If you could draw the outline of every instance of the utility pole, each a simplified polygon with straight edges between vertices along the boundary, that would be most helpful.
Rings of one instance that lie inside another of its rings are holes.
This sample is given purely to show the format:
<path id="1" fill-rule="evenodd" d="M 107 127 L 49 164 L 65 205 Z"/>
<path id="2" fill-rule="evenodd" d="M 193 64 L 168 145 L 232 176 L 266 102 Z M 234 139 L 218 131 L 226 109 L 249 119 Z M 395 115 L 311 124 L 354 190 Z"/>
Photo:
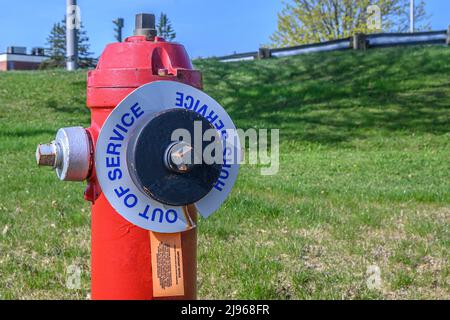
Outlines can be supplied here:
<path id="1" fill-rule="evenodd" d="M 77 69 L 78 61 L 78 45 L 77 32 L 80 27 L 80 11 L 76 0 L 67 0 L 66 21 L 66 67 L 68 71 L 73 71 Z"/>
<path id="2" fill-rule="evenodd" d="M 124 26 L 124 19 L 122 18 L 118 18 L 115 20 L 113 20 L 113 23 L 115 26 L 114 30 L 116 34 L 115 33 L 115 38 L 118 42 L 122 42 L 122 30 Z"/>
<path id="3" fill-rule="evenodd" d="M 410 33 L 413 33 L 415 30 L 415 28 L 414 23 L 415 25 L 414 13 L 415 7 L 414 0 L 410 0 Z"/>

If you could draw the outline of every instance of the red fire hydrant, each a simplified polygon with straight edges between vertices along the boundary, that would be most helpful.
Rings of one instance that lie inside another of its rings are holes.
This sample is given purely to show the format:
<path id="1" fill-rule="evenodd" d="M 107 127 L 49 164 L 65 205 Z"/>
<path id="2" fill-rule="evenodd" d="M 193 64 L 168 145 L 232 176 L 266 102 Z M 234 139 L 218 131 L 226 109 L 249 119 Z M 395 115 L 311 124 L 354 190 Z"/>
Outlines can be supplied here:
<path id="1" fill-rule="evenodd" d="M 91 126 L 87 129 L 77 127 L 60 129 L 53 143 L 38 146 L 37 155 L 38 165 L 53 166 L 61 180 L 88 182 L 84 198 L 92 203 L 91 298 L 99 299 L 196 299 L 197 210 L 206 217 L 218 208 L 230 191 L 236 178 L 239 164 L 239 142 L 233 134 L 234 126 L 227 114 L 215 101 L 199 90 L 203 87 L 201 73 L 194 69 L 183 46 L 156 36 L 154 15 L 141 14 L 136 17 L 135 35 L 127 38 L 124 43 L 113 43 L 106 47 L 95 70 L 89 71 L 87 83 L 87 105 L 91 111 Z M 194 158 L 205 150 L 206 142 L 195 143 L 169 139 L 174 130 L 182 129 L 195 135 L 195 123 L 202 125 L 201 136 L 209 129 L 213 129 L 219 142 L 222 163 L 196 162 Z"/>

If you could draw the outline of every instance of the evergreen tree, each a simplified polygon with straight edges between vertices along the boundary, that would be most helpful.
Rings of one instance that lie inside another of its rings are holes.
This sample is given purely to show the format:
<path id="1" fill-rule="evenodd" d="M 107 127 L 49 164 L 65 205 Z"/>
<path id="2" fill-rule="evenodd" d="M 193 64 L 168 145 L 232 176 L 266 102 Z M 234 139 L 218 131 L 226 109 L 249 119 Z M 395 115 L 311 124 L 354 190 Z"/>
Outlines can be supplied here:
<path id="1" fill-rule="evenodd" d="M 78 48 L 78 66 L 81 68 L 91 68 L 95 67 L 97 63 L 97 59 L 96 59 L 92 57 L 93 53 L 89 51 L 90 49 L 89 38 L 82 22 L 81 21 L 80 27 L 81 28 L 77 30 Z"/>
<path id="2" fill-rule="evenodd" d="M 117 19 L 112 21 L 115 27 L 114 30 L 115 34 L 115 38 L 118 42 L 122 42 L 122 30 L 124 26 L 124 19 L 122 18 L 117 18 Z"/>
<path id="3" fill-rule="evenodd" d="M 171 23 L 166 14 L 162 13 L 161 12 L 157 26 L 157 32 L 158 36 L 162 37 L 166 40 L 171 41 L 175 40 L 176 34 L 172 27 Z"/>
<path id="4" fill-rule="evenodd" d="M 56 22 L 53 26 L 49 35 L 47 38 L 47 45 L 50 47 L 46 50 L 46 54 L 49 56 L 49 59 L 42 63 L 40 67 L 44 69 L 51 68 L 65 67 L 66 38 L 65 31 L 65 25 L 63 26 L 60 22 Z"/>
<path id="5" fill-rule="evenodd" d="M 66 21 L 64 17 L 62 21 L 54 24 L 50 33 L 47 39 L 47 43 L 48 47 L 47 52 L 49 59 L 42 64 L 41 63 L 41 68 L 64 68 L 66 60 Z M 78 66 L 81 68 L 86 68 L 95 67 L 97 61 L 92 56 L 93 53 L 89 51 L 90 47 L 87 32 L 81 22 L 80 29 L 77 29 L 78 49 Z"/>

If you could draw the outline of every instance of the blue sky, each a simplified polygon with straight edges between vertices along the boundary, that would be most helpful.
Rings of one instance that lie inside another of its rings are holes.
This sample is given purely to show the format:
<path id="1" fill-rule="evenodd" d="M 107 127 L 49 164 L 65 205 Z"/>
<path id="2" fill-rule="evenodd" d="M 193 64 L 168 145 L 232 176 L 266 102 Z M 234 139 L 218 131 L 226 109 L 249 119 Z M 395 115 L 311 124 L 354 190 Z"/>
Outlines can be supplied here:
<path id="1" fill-rule="evenodd" d="M 269 37 L 277 27 L 277 14 L 282 8 L 281 0 L 135 0 L 78 0 L 82 14 L 82 18 L 91 41 L 91 49 L 96 55 L 100 54 L 107 43 L 114 41 L 112 20 L 119 16 L 125 18 L 124 35 L 131 35 L 134 27 L 134 14 L 142 12 L 167 13 L 177 33 L 177 41 L 185 45 L 191 57 L 223 55 L 235 52 L 255 51 L 262 44 L 269 42 Z M 14 45 L 31 47 L 36 46 L 44 46 L 49 32 L 53 23 L 61 19 L 65 13 L 65 0 L 24 0 L 18 1 L 0 0 L 0 52 L 4 52 L 7 46 Z M 432 29 L 446 29 L 450 23 L 450 0 L 427 0 L 427 12 L 431 14 Z"/>

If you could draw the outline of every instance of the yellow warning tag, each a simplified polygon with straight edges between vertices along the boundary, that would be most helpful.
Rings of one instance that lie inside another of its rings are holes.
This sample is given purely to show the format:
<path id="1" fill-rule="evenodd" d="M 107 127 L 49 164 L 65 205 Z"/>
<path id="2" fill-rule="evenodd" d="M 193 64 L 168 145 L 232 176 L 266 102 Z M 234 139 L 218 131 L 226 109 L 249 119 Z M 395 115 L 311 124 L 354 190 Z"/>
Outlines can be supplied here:
<path id="1" fill-rule="evenodd" d="M 166 234 L 150 232 L 151 258 L 152 267 L 153 295 L 155 297 L 163 297 L 184 296 L 184 291 L 183 261 L 181 243 L 181 233 Z"/>

